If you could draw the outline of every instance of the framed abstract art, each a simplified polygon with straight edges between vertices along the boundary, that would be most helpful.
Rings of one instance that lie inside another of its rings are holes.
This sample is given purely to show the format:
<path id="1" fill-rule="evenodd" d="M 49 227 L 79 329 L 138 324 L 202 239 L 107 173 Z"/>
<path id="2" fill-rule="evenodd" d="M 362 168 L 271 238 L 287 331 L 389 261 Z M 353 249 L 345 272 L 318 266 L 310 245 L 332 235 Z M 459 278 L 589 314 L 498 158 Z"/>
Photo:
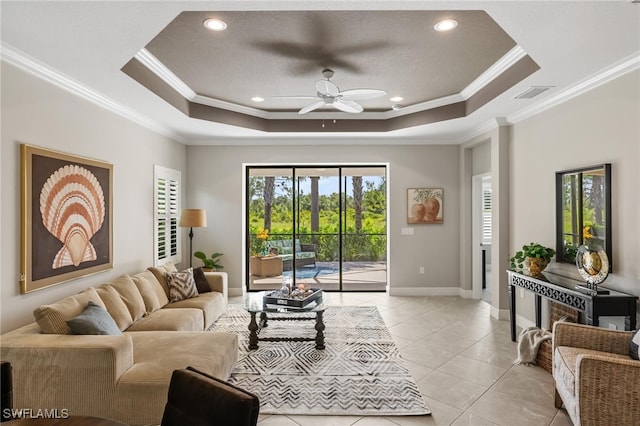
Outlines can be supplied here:
<path id="1" fill-rule="evenodd" d="M 21 293 L 27 293 L 112 268 L 112 228 L 113 224 L 112 205 L 112 164 L 80 157 L 23 144 L 21 148 L 21 268 L 20 287 Z"/>

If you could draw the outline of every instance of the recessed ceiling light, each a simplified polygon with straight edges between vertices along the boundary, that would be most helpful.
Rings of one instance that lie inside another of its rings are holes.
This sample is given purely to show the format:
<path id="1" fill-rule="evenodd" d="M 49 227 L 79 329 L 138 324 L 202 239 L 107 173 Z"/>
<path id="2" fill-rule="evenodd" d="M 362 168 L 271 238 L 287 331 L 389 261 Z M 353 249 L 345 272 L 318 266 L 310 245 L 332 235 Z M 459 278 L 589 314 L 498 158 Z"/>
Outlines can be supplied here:
<path id="1" fill-rule="evenodd" d="M 206 19 L 203 23 L 204 26 L 208 29 L 215 31 L 222 31 L 226 29 L 227 28 L 227 24 L 223 21 L 218 19 L 210 18 L 212 19 Z"/>
<path id="2" fill-rule="evenodd" d="M 404 100 L 404 98 L 400 96 L 394 96 L 396 97 L 392 97 L 391 96 L 390 101 L 395 102 L 400 102 Z"/>
<path id="3" fill-rule="evenodd" d="M 449 31 L 457 27 L 458 23 L 456 20 L 452 19 L 445 19 L 440 21 L 439 21 L 434 25 L 434 29 L 439 32 L 442 32 Z"/>
<path id="4" fill-rule="evenodd" d="M 255 96 L 251 98 L 252 101 L 257 102 L 263 102 L 265 99 L 263 97 L 257 96 Z"/>

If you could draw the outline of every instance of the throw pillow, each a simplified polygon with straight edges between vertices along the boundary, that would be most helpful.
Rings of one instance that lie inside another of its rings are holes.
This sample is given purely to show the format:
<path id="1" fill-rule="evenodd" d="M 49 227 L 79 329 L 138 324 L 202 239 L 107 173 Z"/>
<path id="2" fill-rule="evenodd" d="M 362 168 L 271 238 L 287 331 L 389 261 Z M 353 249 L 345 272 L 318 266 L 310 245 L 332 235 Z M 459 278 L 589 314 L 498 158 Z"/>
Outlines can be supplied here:
<path id="1" fill-rule="evenodd" d="M 211 292 L 211 289 L 209 284 L 202 269 L 203 268 L 195 268 L 193 272 L 195 282 L 198 293 L 202 293 Z"/>
<path id="2" fill-rule="evenodd" d="M 90 301 L 82 313 L 75 317 L 66 321 L 67 324 L 71 330 L 72 334 L 81 335 L 117 335 L 122 334 L 116 323 L 107 311 L 102 307 Z"/>
<path id="3" fill-rule="evenodd" d="M 640 360 L 639 352 L 640 340 L 640 328 L 638 328 L 632 338 L 630 344 L 630 354 L 632 358 L 636 360 Z"/>
<path id="4" fill-rule="evenodd" d="M 183 271 L 177 272 L 168 272 L 166 275 L 169 293 L 169 301 L 174 302 L 198 296 L 198 293 L 192 270 L 194 269 L 190 268 Z"/>

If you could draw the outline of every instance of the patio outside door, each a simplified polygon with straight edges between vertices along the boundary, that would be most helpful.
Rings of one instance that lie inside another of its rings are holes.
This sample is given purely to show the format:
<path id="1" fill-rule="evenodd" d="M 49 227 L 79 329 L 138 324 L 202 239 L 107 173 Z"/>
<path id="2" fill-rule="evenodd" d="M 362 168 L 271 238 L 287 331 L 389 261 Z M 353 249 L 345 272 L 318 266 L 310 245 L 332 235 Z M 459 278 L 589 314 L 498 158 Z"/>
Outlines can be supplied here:
<path id="1" fill-rule="evenodd" d="M 247 168 L 247 273 L 249 290 L 279 289 L 287 276 L 296 283 L 331 291 L 386 291 L 386 168 L 382 166 L 365 166 L 351 167 L 325 166 L 263 167 L 253 166 Z"/>

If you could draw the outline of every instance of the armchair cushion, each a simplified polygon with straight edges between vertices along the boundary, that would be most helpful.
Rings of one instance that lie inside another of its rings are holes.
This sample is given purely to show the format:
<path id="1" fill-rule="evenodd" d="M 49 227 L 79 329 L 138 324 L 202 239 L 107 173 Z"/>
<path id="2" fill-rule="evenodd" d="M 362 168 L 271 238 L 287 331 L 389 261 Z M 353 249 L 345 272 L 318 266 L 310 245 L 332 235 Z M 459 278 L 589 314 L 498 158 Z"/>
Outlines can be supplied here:
<path id="1" fill-rule="evenodd" d="M 639 355 L 640 337 L 640 327 L 635 333 L 632 338 L 630 344 L 630 354 L 633 359 L 638 360 L 640 359 Z"/>

